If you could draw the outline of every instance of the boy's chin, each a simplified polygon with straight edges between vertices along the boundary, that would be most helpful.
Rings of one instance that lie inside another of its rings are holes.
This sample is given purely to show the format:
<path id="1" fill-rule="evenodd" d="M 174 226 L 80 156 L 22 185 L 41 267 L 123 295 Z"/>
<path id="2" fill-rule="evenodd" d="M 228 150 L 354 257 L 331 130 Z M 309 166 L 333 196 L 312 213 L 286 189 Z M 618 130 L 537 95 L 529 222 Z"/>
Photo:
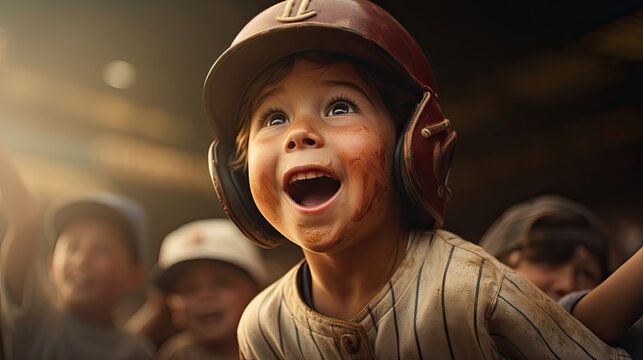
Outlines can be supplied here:
<path id="1" fill-rule="evenodd" d="M 236 330 L 236 327 L 229 328 L 225 326 L 220 326 L 210 328 L 192 328 L 188 329 L 188 330 L 196 340 L 200 344 L 206 347 L 213 348 L 215 349 L 223 346 L 233 338 Z"/>
<path id="2" fill-rule="evenodd" d="M 316 253 L 332 254 L 342 250 L 346 246 L 345 242 L 346 238 L 346 227 L 345 225 L 341 227 L 328 229 L 329 228 L 313 228 L 301 229 L 299 230 L 294 242 L 298 245 L 305 251 Z"/>
<path id="3" fill-rule="evenodd" d="M 96 314 L 105 312 L 107 310 L 102 306 L 98 306 L 95 301 L 88 299 L 81 299 L 74 298 L 70 299 L 61 299 L 61 305 L 64 310 L 80 318 L 92 318 Z"/>
<path id="4" fill-rule="evenodd" d="M 60 294 L 60 303 L 64 308 L 72 310 L 76 309 L 83 310 L 89 308 L 94 301 L 94 297 L 89 294 L 77 293 L 70 292 L 66 294 Z"/>
<path id="5" fill-rule="evenodd" d="M 119 301 L 105 295 L 99 296 L 91 294 L 68 294 L 60 297 L 60 304 L 64 309 L 76 314 L 83 315 L 83 314 L 110 311 L 111 311 L 111 306 Z"/>

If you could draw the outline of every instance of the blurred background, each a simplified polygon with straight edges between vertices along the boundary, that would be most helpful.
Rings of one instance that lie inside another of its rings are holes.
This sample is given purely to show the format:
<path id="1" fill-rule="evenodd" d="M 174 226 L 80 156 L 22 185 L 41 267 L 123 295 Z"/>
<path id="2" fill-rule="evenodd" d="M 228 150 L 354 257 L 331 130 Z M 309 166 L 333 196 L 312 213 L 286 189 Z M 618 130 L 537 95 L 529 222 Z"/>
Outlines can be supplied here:
<path id="1" fill-rule="evenodd" d="M 408 1 L 376 0 L 407 28 L 424 50 L 438 80 L 442 105 L 459 136 L 450 182 L 454 193 L 447 210 L 445 228 L 475 242 L 507 206 L 540 194 L 553 193 L 572 198 L 590 207 L 606 225 L 615 245 L 615 264 L 643 242 L 643 11 L 638 1 L 593 2 L 589 1 Z M 72 191 L 102 189 L 120 192 L 140 200 L 151 213 L 154 258 L 162 236 L 190 220 L 224 216 L 209 179 L 206 152 L 214 136 L 202 107 L 202 83 L 212 63 L 249 19 L 275 1 L 245 0 L 122 1 L 76 0 L 1 0 L 0 11 L 0 140 L 14 157 L 26 181 L 44 207 L 55 197 Z M 289 268 L 301 255 L 294 246 L 288 245 L 265 253 L 276 267 Z"/>

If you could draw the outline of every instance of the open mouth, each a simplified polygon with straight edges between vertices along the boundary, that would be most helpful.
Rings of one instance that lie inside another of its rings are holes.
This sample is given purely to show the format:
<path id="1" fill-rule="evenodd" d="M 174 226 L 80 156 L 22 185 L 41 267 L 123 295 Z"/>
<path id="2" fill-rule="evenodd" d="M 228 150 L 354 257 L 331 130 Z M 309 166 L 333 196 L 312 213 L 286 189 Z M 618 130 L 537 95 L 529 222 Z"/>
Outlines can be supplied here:
<path id="1" fill-rule="evenodd" d="M 198 317 L 200 322 L 203 324 L 210 324 L 220 322 L 223 316 L 223 313 L 219 311 L 212 311 L 214 312 L 209 312 L 202 314 Z"/>
<path id="2" fill-rule="evenodd" d="M 293 175 L 288 184 L 286 190 L 291 199 L 300 205 L 307 207 L 311 207 L 319 205 L 329 200 L 339 189 L 341 184 L 338 180 L 333 178 L 329 175 L 318 171 L 309 171 L 307 172 L 301 172 Z"/>

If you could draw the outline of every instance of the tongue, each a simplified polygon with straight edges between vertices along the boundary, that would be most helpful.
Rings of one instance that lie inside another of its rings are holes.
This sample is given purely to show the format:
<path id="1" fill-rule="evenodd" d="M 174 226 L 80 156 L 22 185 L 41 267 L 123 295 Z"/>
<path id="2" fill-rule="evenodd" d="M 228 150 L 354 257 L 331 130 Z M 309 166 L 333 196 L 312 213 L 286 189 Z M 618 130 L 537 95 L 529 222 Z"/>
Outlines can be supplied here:
<path id="1" fill-rule="evenodd" d="M 318 205 L 323 203 L 332 197 L 336 193 L 339 188 L 340 183 L 336 180 L 328 177 L 313 178 L 315 179 L 300 180 L 296 181 L 289 186 L 289 194 L 294 201 L 303 206 L 310 207 Z"/>
<path id="2" fill-rule="evenodd" d="M 321 204 L 330 198 L 334 192 L 332 193 L 316 193 L 310 194 L 306 196 L 300 200 L 301 205 L 309 207 L 315 206 Z"/>

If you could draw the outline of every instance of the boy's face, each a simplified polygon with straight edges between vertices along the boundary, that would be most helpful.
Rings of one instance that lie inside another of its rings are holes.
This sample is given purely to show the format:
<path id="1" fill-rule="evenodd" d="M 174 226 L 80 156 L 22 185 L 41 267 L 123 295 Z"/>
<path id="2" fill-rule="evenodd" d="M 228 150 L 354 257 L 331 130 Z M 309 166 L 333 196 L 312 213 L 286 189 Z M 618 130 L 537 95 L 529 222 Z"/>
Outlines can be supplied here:
<path id="1" fill-rule="evenodd" d="M 65 228 L 59 237 L 56 243 L 50 265 L 51 277 L 64 307 L 79 310 L 83 312 L 91 311 L 110 311 L 124 293 L 136 289 L 143 280 L 144 272 L 142 266 L 133 263 L 125 234 L 118 229 L 97 219 L 86 218 L 70 222 Z"/>
<path id="2" fill-rule="evenodd" d="M 305 60 L 297 60 L 289 74 L 277 84 L 263 89 L 252 112 L 248 150 L 248 172 L 250 188 L 256 205 L 265 218 L 287 238 L 309 251 L 331 253 L 347 248 L 357 239 L 366 239 L 387 223 L 389 216 L 397 216 L 397 198 L 392 179 L 392 162 L 395 139 L 394 125 L 376 89 L 367 83 L 350 62 L 339 62 L 324 66 Z"/>
<path id="3" fill-rule="evenodd" d="M 248 275 L 234 265 L 222 262 L 209 260 L 202 260 L 187 264 L 174 287 L 174 293 L 168 297 L 168 304 L 172 311 L 172 318 L 177 326 L 186 328 L 196 337 L 199 342 L 215 346 L 223 341 L 236 341 L 236 330 L 243 311 L 252 298 L 257 294 L 257 288 Z"/>

